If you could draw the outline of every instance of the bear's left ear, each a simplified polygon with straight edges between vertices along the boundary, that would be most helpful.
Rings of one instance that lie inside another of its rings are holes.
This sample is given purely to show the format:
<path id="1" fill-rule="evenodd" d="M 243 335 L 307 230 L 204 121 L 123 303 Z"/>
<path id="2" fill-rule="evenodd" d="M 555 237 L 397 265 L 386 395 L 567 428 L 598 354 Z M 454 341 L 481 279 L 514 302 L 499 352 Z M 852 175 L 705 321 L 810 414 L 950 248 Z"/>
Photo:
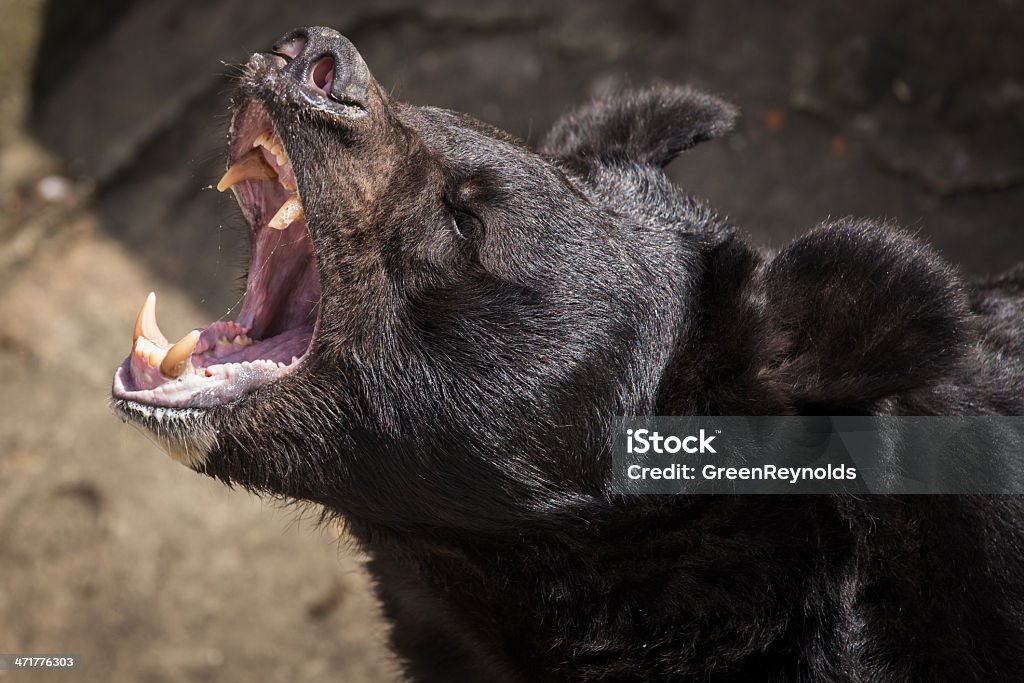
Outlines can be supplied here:
<path id="1" fill-rule="evenodd" d="M 559 119 L 539 147 L 540 153 L 568 160 L 572 159 L 602 161 L 626 160 L 663 167 L 680 153 L 703 141 L 720 136 L 732 129 L 738 113 L 733 106 L 712 96 L 681 86 L 664 86 L 638 90 L 628 90 L 594 101 Z"/>
<path id="2" fill-rule="evenodd" d="M 819 227 L 780 252 L 763 270 L 763 308 L 774 339 L 768 342 L 782 353 L 760 372 L 770 374 L 776 385 L 784 387 L 797 410 L 838 411 L 868 409 L 872 403 L 887 397 L 934 385 L 951 377 L 958 369 L 972 335 L 965 289 L 951 268 L 928 246 L 894 229 L 865 221 L 843 220 Z"/>

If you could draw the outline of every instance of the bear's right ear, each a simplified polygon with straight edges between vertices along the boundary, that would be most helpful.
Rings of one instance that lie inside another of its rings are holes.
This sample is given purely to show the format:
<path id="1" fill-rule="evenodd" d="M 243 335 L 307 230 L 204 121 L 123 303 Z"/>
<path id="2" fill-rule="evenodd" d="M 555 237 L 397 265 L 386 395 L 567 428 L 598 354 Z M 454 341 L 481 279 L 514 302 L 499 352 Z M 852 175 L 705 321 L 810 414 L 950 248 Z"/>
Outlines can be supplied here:
<path id="1" fill-rule="evenodd" d="M 761 298 L 773 346 L 781 352 L 759 372 L 784 388 L 798 409 L 825 412 L 868 410 L 875 401 L 949 381 L 959 370 L 974 339 L 965 289 L 954 271 L 927 245 L 886 225 L 847 219 L 820 226 L 781 251 L 763 270 Z"/>
<path id="2" fill-rule="evenodd" d="M 572 159 L 606 161 L 623 159 L 663 167 L 679 154 L 701 142 L 717 137 L 732 129 L 738 111 L 731 105 L 717 98 L 683 87 L 674 86 L 625 91 L 594 101 L 559 119 L 540 145 L 540 153 L 568 160 Z"/>
<path id="3" fill-rule="evenodd" d="M 693 330 L 667 365 L 658 394 L 657 414 L 752 415 L 816 414 L 821 415 L 853 415 L 874 413 L 880 401 L 936 387 L 962 373 L 976 339 L 965 288 L 953 270 L 929 246 L 884 224 L 846 219 L 824 224 L 800 238 L 769 260 L 731 234 L 724 235 L 705 253 L 706 266 L 695 302 Z"/>

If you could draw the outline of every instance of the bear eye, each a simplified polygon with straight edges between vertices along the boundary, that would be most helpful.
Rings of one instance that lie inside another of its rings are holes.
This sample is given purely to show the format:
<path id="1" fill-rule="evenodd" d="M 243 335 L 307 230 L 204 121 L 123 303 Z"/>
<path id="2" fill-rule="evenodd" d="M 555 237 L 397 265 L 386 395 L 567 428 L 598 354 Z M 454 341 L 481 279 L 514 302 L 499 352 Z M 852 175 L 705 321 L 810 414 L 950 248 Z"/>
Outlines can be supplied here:
<path id="1" fill-rule="evenodd" d="M 464 211 L 454 211 L 452 215 L 452 224 L 454 229 L 462 239 L 472 240 L 478 236 L 482 228 L 482 222 L 474 215 Z"/>

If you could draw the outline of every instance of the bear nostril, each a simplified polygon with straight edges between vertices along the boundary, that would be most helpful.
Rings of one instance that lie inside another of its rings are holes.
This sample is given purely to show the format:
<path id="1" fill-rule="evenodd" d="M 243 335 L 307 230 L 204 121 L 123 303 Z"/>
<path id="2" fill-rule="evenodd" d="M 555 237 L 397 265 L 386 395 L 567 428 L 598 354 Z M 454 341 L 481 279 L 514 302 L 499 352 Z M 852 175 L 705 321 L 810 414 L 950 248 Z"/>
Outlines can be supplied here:
<path id="1" fill-rule="evenodd" d="M 331 56 L 326 56 L 317 61 L 311 72 L 310 78 L 314 88 L 321 91 L 325 95 L 330 95 L 332 85 L 334 77 L 334 60 Z"/>
<path id="2" fill-rule="evenodd" d="M 299 35 L 294 37 L 284 40 L 274 45 L 272 49 L 273 52 L 286 57 L 290 60 L 295 59 L 305 48 L 307 41 L 305 36 Z"/>

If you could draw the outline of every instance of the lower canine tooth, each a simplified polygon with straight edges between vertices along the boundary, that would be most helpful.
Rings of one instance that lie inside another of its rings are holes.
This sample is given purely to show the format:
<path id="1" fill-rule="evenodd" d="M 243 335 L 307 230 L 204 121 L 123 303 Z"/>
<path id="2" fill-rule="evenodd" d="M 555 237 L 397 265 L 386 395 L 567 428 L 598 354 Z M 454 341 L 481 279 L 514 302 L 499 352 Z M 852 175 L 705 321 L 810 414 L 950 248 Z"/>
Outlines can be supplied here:
<path id="1" fill-rule="evenodd" d="M 285 230 L 293 221 L 304 219 L 304 213 L 301 201 L 296 194 L 292 194 L 282 205 L 267 225 L 271 228 L 278 230 Z"/>
<path id="2" fill-rule="evenodd" d="M 260 149 L 252 149 L 233 164 L 225 173 L 217 184 L 218 191 L 223 192 L 239 182 L 251 179 L 260 179 L 277 180 L 277 174 L 266 161 Z"/>
<path id="3" fill-rule="evenodd" d="M 161 372 L 168 377 L 177 378 L 185 372 L 192 354 L 198 344 L 201 334 L 199 330 L 192 330 L 167 351 L 160 365 Z"/>

